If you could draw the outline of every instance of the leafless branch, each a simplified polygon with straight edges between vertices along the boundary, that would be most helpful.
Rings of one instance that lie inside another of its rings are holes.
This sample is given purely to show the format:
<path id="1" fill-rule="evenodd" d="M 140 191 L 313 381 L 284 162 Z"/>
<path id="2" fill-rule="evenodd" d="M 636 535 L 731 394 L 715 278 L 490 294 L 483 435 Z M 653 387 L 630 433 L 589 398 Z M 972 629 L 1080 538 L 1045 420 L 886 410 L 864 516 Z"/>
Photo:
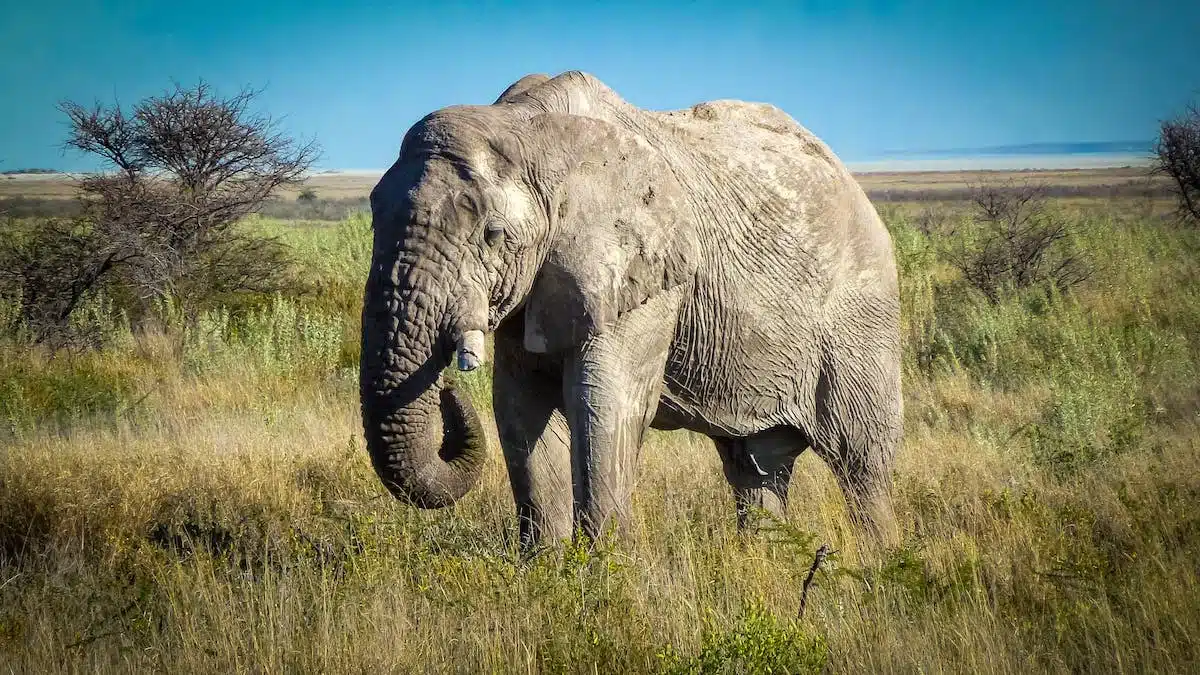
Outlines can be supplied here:
<path id="1" fill-rule="evenodd" d="M 813 562 L 809 570 L 803 583 L 800 603 L 798 613 L 798 620 L 802 620 L 805 612 L 809 590 L 813 582 L 816 573 L 824 563 L 829 555 L 833 552 L 828 544 L 822 544 L 816 551 Z"/>
<path id="2" fill-rule="evenodd" d="M 1154 173 L 1170 177 L 1173 192 L 1178 200 L 1179 213 L 1182 218 L 1200 225 L 1200 108 L 1193 104 L 1178 117 L 1161 123 L 1159 136 L 1154 149 Z"/>
<path id="3" fill-rule="evenodd" d="M 949 253 L 950 261 L 958 267 L 964 278 L 994 303 L 999 301 L 1007 288 L 1021 289 L 1041 285 L 1050 285 L 1062 290 L 1086 280 L 1091 274 L 1090 266 L 1080 253 L 1070 247 L 1068 221 L 1050 210 L 1044 185 L 1010 182 L 1003 185 L 980 185 L 972 188 L 972 200 L 979 229 L 976 237 L 963 237 L 958 249 Z"/>

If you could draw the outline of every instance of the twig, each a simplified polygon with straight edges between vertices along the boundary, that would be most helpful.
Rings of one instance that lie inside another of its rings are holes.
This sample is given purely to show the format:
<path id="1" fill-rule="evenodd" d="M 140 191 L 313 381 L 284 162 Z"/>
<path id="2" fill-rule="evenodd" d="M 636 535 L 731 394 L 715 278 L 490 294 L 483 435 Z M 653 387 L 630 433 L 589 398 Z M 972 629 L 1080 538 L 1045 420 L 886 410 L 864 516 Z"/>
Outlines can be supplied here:
<path id="1" fill-rule="evenodd" d="M 833 552 L 830 548 L 828 544 L 823 544 L 816 551 L 813 562 L 808 572 L 803 584 L 798 614 L 798 620 L 802 620 L 804 615 L 809 590 L 815 575 L 818 570 L 824 563 L 828 555 Z"/>

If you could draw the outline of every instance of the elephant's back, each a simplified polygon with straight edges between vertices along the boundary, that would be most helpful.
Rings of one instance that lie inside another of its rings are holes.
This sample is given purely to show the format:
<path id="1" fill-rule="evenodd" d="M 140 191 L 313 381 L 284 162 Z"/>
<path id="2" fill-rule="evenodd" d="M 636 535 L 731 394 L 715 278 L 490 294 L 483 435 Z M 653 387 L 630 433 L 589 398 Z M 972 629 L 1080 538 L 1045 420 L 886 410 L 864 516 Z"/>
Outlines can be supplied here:
<path id="1" fill-rule="evenodd" d="M 731 252 L 743 251 L 752 277 L 764 272 L 788 279 L 791 288 L 804 287 L 823 294 L 843 280 L 849 282 L 859 273 L 892 268 L 892 247 L 887 231 L 857 180 L 824 142 L 774 105 L 720 99 L 700 104 L 686 110 L 653 114 L 665 131 L 659 145 L 675 166 L 694 201 L 702 232 L 708 234 L 714 254 L 728 258 Z"/>
<path id="2" fill-rule="evenodd" d="M 850 177 L 849 172 L 827 144 L 785 112 L 772 104 L 727 99 L 698 103 L 689 109 L 654 113 L 665 125 L 675 128 L 700 148 L 706 146 L 726 152 L 735 151 L 737 155 L 749 157 L 761 151 L 769 153 L 787 153 L 795 157 L 809 160 L 841 178 Z"/>

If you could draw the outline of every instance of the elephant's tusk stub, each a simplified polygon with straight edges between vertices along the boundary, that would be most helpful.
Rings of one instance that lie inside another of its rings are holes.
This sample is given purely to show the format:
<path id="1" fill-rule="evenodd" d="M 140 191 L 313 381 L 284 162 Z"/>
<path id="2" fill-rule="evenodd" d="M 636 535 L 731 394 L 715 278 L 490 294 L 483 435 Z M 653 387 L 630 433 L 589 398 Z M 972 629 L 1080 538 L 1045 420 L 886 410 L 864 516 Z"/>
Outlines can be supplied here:
<path id="1" fill-rule="evenodd" d="M 462 371 L 473 371 L 485 363 L 485 356 L 484 333 L 479 330 L 470 330 L 464 332 L 458 343 L 456 352 L 458 369 Z"/>

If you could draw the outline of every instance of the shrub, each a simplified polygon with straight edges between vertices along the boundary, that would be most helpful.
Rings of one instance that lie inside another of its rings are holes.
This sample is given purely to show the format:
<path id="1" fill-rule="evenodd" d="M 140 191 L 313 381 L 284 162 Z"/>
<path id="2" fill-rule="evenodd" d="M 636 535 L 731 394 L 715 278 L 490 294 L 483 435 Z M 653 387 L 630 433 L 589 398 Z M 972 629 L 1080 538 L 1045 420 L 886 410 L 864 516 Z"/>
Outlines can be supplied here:
<path id="1" fill-rule="evenodd" d="M 1185 219 L 1200 225 L 1200 107 L 1192 105 L 1178 117 L 1161 123 L 1159 136 L 1154 147 L 1154 169 L 1156 173 L 1167 176 L 1171 180 L 1173 194 L 1177 197 L 1179 214 Z"/>
<path id="2" fill-rule="evenodd" d="M 203 83 L 188 90 L 178 86 L 163 95 L 144 99 L 127 115 L 120 106 L 87 108 L 71 101 L 60 105 L 71 126 L 66 146 L 98 157 L 113 170 L 79 180 L 81 214 L 74 218 L 45 221 L 21 237 L 5 237 L 0 253 L 8 295 L 16 297 L 22 319 L 35 341 L 57 345 L 69 339 L 68 320 L 83 299 L 106 286 L 124 287 L 120 294 L 140 314 L 151 300 L 172 297 L 192 303 L 199 299 L 246 291 L 277 291 L 286 261 L 285 250 L 276 239 L 253 236 L 237 224 L 280 187 L 297 183 L 317 156 L 316 144 L 299 144 L 278 132 L 273 119 L 248 112 L 256 92 L 249 90 L 221 99 Z"/>
<path id="3" fill-rule="evenodd" d="M 125 262 L 130 254 L 118 243 L 107 240 L 103 234 L 86 222 L 60 219 L 25 221 L 8 220 L 0 230 L 0 295 L 12 311 L 7 313 L 5 329 L 8 334 L 21 334 L 37 343 L 48 343 L 55 348 L 71 344 L 95 346 L 97 335 L 87 326 L 70 320 L 82 303 L 96 296 L 106 275 Z"/>
<path id="4" fill-rule="evenodd" d="M 701 650 L 694 658 L 684 658 L 669 647 L 662 655 L 664 671 L 671 673 L 778 673 L 801 674 L 822 672 L 828 660 L 828 646 L 823 638 L 810 636 L 792 622 L 783 622 L 755 602 L 744 609 L 735 626 L 729 631 L 708 631 L 703 638 Z"/>
<path id="5" fill-rule="evenodd" d="M 1047 286 L 1063 291 L 1087 279 L 1091 272 L 1083 253 L 1072 246 L 1070 221 L 1049 209 L 1043 187 L 1030 184 L 1009 186 L 981 186 L 973 190 L 974 226 L 967 229 L 960 247 L 950 252 L 950 259 L 967 281 L 996 304 L 1007 290 Z"/>

